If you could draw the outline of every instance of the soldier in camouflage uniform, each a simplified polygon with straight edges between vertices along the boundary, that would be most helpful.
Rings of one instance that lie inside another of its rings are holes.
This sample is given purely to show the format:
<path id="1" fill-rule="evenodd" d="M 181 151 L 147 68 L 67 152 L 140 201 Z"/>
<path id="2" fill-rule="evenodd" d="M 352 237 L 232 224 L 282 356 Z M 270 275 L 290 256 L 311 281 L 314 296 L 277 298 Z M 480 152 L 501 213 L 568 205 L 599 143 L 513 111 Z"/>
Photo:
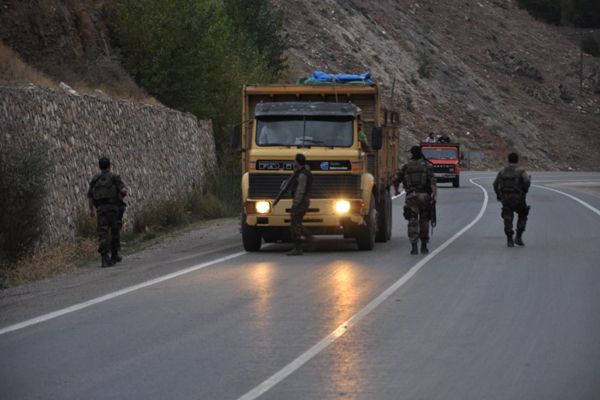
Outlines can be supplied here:
<path id="1" fill-rule="evenodd" d="M 313 238 L 311 234 L 302 224 L 303 217 L 307 211 L 310 204 L 310 200 L 309 196 L 312 183 L 312 175 L 306 164 L 305 155 L 298 153 L 295 158 L 295 168 L 294 177 L 291 186 L 291 190 L 293 201 L 291 212 L 291 236 L 294 243 L 294 248 L 286 254 L 291 255 L 303 255 L 302 244 L 302 235 L 312 244 Z"/>
<path id="2" fill-rule="evenodd" d="M 396 195 L 399 195 L 399 184 L 402 183 L 405 189 L 406 195 L 404 211 L 404 216 L 408 221 L 408 235 L 411 245 L 411 254 L 418 254 L 418 240 L 421 239 L 421 253 L 425 254 L 429 252 L 427 245 L 429 240 L 429 225 L 431 218 L 432 205 L 437 201 L 437 190 L 435 177 L 433 176 L 432 167 L 423 157 L 421 150 L 419 146 L 414 146 L 410 149 L 411 159 L 398 170 L 393 182 Z"/>
<path id="3" fill-rule="evenodd" d="M 119 175 L 114 174 L 110 172 L 110 160 L 104 157 L 99 160 L 99 165 L 101 172 L 97 174 L 92 178 L 87 195 L 89 203 L 90 216 L 93 218 L 97 216 L 97 228 L 99 243 L 99 252 L 101 256 L 102 267 L 108 267 L 122 260 L 121 256 L 118 254 L 120 246 L 120 205 L 122 198 L 127 195 L 127 189 L 124 185 Z M 109 249 L 111 253 L 111 258 L 108 257 Z"/>
<path id="4" fill-rule="evenodd" d="M 526 203 L 526 195 L 530 187 L 531 182 L 530 177 L 522 167 L 518 166 L 519 158 L 518 154 L 511 152 L 508 156 L 509 165 L 503 168 L 498 174 L 493 184 L 494 190 L 498 199 L 502 204 L 502 208 L 501 215 L 504 222 L 504 230 L 507 237 L 507 247 L 513 247 L 515 243 L 520 246 L 525 246 L 522 237 L 525 230 L 528 215 L 530 208 Z M 518 215 L 516 235 L 513 241 L 513 225 L 514 213 Z"/>

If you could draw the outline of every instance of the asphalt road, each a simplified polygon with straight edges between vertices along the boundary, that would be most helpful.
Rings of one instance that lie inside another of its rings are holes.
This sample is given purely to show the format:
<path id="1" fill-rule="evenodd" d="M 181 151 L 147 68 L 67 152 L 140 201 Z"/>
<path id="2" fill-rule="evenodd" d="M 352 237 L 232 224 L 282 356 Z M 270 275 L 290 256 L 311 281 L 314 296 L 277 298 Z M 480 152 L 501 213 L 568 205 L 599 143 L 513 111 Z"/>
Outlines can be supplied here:
<path id="1" fill-rule="evenodd" d="M 289 246 L 273 245 L 258 253 L 243 253 L 234 223 L 210 231 L 199 241 L 192 236 L 137 257 L 129 257 L 121 266 L 107 270 L 94 269 L 82 272 L 78 278 L 64 277 L 0 293 L 0 399 L 343 399 L 600 399 L 600 173 L 548 173 L 535 173 L 528 201 L 532 207 L 524 247 L 506 248 L 499 208 L 491 188 L 493 173 L 465 173 L 459 190 L 440 184 L 438 208 L 438 225 L 430 242 L 431 255 L 410 256 L 405 221 L 401 219 L 403 198 L 394 199 L 394 239 L 370 252 L 357 251 L 352 242 L 322 237 L 315 252 L 299 257 L 285 257 Z"/>

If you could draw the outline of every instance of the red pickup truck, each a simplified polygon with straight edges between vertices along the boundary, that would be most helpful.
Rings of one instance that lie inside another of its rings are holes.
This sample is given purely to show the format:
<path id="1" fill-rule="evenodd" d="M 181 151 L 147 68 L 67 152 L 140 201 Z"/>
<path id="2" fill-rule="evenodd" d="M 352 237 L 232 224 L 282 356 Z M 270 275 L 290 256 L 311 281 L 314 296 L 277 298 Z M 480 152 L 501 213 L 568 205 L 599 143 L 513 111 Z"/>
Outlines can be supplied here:
<path id="1" fill-rule="evenodd" d="M 452 182 L 453 187 L 460 187 L 460 170 L 459 166 L 460 158 L 460 151 L 459 144 L 455 143 L 421 143 L 420 147 L 425 158 L 432 163 L 434 175 L 438 182 Z"/>

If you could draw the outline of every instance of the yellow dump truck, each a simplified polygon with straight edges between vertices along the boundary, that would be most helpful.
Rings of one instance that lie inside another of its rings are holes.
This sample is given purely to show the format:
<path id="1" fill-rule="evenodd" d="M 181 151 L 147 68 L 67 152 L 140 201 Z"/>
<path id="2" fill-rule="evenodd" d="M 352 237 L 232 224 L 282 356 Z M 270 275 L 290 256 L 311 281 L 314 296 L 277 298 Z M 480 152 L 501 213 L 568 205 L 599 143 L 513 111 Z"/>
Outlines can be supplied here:
<path id="1" fill-rule="evenodd" d="M 242 124 L 232 130 L 231 146 L 242 151 L 242 196 L 241 231 L 244 248 L 248 251 L 259 251 L 263 242 L 289 241 L 291 194 L 285 194 L 275 207 L 273 201 L 283 184 L 293 172 L 295 154 L 304 153 L 313 176 L 309 208 L 302 223 L 315 235 L 342 235 L 346 238 L 355 238 L 358 248 L 364 250 L 373 250 L 375 241 L 386 242 L 391 238 L 392 214 L 390 188 L 397 165 L 399 153 L 399 113 L 384 106 L 377 85 L 248 85 L 243 88 L 243 105 Z"/>

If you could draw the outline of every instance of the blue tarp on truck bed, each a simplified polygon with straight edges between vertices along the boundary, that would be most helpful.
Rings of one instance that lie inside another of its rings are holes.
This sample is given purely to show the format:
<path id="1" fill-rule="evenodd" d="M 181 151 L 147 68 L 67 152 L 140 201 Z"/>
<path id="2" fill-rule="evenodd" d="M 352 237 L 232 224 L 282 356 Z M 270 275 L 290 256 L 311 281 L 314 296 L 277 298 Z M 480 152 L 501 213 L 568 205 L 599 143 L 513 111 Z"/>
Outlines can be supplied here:
<path id="1" fill-rule="evenodd" d="M 366 72 L 361 74 L 328 74 L 324 72 L 320 71 L 314 71 L 311 77 L 307 78 L 300 79 L 298 83 L 311 85 L 309 84 L 357 84 L 370 85 L 375 83 L 371 79 L 370 72 Z"/>

